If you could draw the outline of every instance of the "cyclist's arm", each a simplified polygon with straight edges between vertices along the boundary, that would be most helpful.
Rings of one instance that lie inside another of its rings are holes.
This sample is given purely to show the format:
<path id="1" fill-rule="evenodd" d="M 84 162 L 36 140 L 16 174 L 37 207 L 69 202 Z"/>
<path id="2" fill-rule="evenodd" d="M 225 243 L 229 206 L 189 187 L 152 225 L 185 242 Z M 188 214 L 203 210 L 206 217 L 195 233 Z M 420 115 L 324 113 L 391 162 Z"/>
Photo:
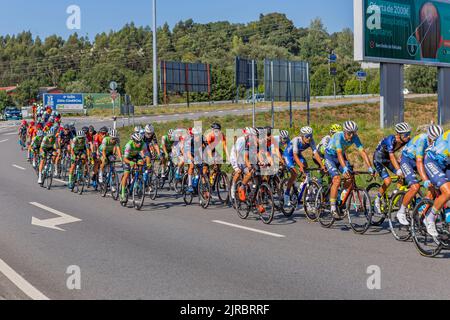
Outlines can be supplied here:
<path id="1" fill-rule="evenodd" d="M 400 166 L 397 159 L 395 155 L 395 153 L 389 153 L 389 157 L 391 162 L 396 170 L 398 171 L 400 170 Z"/>
<path id="2" fill-rule="evenodd" d="M 365 163 L 368 168 L 372 168 L 372 165 L 369 158 L 367 153 L 365 149 L 360 149 L 359 151 L 361 156 L 363 159 Z"/>
<path id="3" fill-rule="evenodd" d="M 423 159 L 422 157 L 417 157 L 416 164 L 417 164 L 417 168 L 419 175 L 420 176 L 422 181 L 426 181 L 429 180 L 428 176 L 426 173 L 424 164 Z"/>
<path id="4" fill-rule="evenodd" d="M 323 159 L 320 157 L 319 152 L 315 151 L 313 154 L 314 159 L 315 159 L 320 166 L 320 168 L 322 171 L 326 171 L 326 169 L 324 165 L 323 164 Z"/>
<path id="5" fill-rule="evenodd" d="M 298 155 L 298 153 L 294 152 L 294 160 L 298 166 L 301 173 L 305 173 L 304 171 L 305 167 L 301 160 L 300 159 Z"/>

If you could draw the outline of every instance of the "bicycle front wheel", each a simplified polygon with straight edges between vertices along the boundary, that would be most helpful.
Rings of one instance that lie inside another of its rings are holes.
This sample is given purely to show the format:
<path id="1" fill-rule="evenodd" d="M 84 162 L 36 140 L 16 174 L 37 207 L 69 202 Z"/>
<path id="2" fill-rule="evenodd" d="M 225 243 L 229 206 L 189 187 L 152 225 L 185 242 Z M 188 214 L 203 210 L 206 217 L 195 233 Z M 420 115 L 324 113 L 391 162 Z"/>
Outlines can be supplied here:
<path id="1" fill-rule="evenodd" d="M 145 196 L 145 192 L 144 183 L 142 177 L 139 177 L 135 182 L 133 188 L 133 196 L 132 194 L 133 200 L 133 205 L 136 210 L 141 210 L 144 204 Z"/>
<path id="2" fill-rule="evenodd" d="M 315 209 L 317 213 L 318 220 L 322 227 L 326 228 L 330 228 L 334 224 L 335 220 L 331 212 L 331 208 L 329 196 L 329 191 L 325 190 L 323 186 L 317 193 L 315 203 Z"/>
<path id="3" fill-rule="evenodd" d="M 318 192 L 319 192 L 320 186 L 316 181 L 311 181 L 304 191 L 303 200 L 304 209 L 307 219 L 312 222 L 317 222 L 318 218 L 319 218 L 316 205 L 316 200 Z"/>
<path id="4" fill-rule="evenodd" d="M 354 232 L 358 234 L 363 234 L 370 228 L 372 221 L 372 210 L 370 198 L 368 193 L 364 190 L 357 189 L 352 192 L 347 202 L 347 207 L 348 219 L 351 227 Z"/>
<path id="5" fill-rule="evenodd" d="M 404 226 L 398 221 L 397 217 L 397 213 L 402 205 L 403 200 L 406 193 L 404 192 L 399 192 L 393 196 L 391 200 L 388 217 L 389 227 L 392 234 L 396 240 L 401 241 L 408 241 L 411 237 L 410 226 Z M 410 205 L 407 210 L 413 210 L 413 205 Z M 410 215 L 407 215 L 407 220 L 411 223 L 410 219 Z"/>
<path id="6" fill-rule="evenodd" d="M 381 187 L 382 186 L 378 183 L 374 183 L 370 185 L 366 189 L 369 195 L 371 203 L 372 213 L 372 225 L 375 226 L 381 226 L 384 222 L 388 214 L 389 207 L 389 203 L 387 199 L 387 195 L 381 198 L 381 212 L 377 213 L 375 209 L 375 205 L 374 205 L 376 197 L 378 197 L 379 191 Z"/>
<path id="7" fill-rule="evenodd" d="M 259 187 L 256 198 L 256 208 L 260 216 L 260 217 L 264 224 L 269 224 L 274 220 L 275 207 L 273 195 L 268 184 L 264 183 Z"/>
<path id="8" fill-rule="evenodd" d="M 203 209 L 207 209 L 209 207 L 211 200 L 211 186 L 209 181 L 208 176 L 204 175 L 199 179 L 198 192 L 200 200 L 200 205 Z"/>

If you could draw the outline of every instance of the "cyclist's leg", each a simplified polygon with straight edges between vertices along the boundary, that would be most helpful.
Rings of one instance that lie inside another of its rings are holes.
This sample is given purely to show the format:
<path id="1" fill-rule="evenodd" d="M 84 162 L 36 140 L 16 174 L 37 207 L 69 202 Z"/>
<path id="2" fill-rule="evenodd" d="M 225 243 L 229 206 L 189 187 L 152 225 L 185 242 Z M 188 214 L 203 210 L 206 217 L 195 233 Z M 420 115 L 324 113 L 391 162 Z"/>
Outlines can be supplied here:
<path id="1" fill-rule="evenodd" d="M 340 166 L 337 157 L 333 157 L 327 154 L 325 156 L 325 164 L 330 175 L 332 179 L 332 185 L 330 193 L 330 199 L 331 211 L 332 211 L 334 215 L 337 211 L 337 199 L 340 186 L 341 182 L 340 169 L 339 171 Z"/>
<path id="2" fill-rule="evenodd" d="M 126 190 L 127 188 L 129 176 L 130 176 L 131 168 L 130 164 L 124 164 L 124 172 L 121 183 L 121 199 L 124 199 L 126 194 Z"/>

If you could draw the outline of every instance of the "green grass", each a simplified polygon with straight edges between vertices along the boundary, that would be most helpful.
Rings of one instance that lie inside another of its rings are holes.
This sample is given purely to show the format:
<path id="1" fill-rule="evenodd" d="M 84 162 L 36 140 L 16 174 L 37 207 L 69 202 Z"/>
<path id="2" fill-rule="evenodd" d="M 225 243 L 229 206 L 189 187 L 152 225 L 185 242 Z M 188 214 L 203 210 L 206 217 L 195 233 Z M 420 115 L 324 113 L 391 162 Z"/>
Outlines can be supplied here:
<path id="1" fill-rule="evenodd" d="M 375 104 L 355 105 L 350 105 L 317 109 L 311 110 L 311 120 L 312 126 L 315 132 L 315 140 L 318 143 L 322 137 L 328 134 L 330 125 L 334 123 L 342 123 L 348 120 L 352 120 L 357 122 L 360 128 L 359 135 L 370 157 L 373 153 L 379 142 L 384 137 L 393 133 L 392 129 L 381 130 L 379 127 L 380 119 L 379 103 Z M 436 121 L 437 115 L 437 99 L 433 97 L 429 98 L 420 98 L 412 100 L 406 100 L 405 105 L 405 120 L 411 124 L 415 129 L 414 134 L 420 133 L 416 128 L 428 124 L 432 121 Z M 229 115 L 224 117 L 204 117 L 200 119 L 203 123 L 203 129 L 208 128 L 211 123 L 216 121 L 221 123 L 224 128 L 244 128 L 251 125 L 251 115 L 247 116 L 233 116 Z M 194 123 L 190 120 L 182 120 L 165 123 L 157 124 L 156 129 L 158 137 L 166 133 L 169 129 L 193 127 Z M 292 137 L 298 135 L 300 128 L 306 125 L 306 111 L 296 111 L 294 114 L 294 128 L 289 130 Z M 289 112 L 282 112 L 275 115 L 276 124 L 276 128 L 281 129 L 285 129 L 289 128 Z M 362 160 L 354 149 L 349 149 L 349 159 L 357 170 L 365 170 L 364 165 Z M 265 126 L 271 124 L 271 117 L 270 113 L 261 113 L 257 115 L 257 126 Z M 122 143 L 126 143 L 133 129 L 132 126 L 120 129 Z M 309 151 L 304 155 L 309 159 L 312 157 Z M 450 130 L 450 125 L 445 127 Z"/>

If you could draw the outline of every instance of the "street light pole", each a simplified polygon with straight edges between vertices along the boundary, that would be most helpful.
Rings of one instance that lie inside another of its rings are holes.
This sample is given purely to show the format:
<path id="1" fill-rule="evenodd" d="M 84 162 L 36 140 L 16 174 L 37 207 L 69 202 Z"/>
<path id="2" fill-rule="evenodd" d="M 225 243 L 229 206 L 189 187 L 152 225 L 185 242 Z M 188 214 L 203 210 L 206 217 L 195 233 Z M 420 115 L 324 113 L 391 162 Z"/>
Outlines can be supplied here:
<path id="1" fill-rule="evenodd" d="M 157 74 L 158 76 L 157 67 L 157 30 L 156 9 L 156 0 L 153 0 L 153 106 L 156 107 L 158 106 L 158 79 Z"/>

